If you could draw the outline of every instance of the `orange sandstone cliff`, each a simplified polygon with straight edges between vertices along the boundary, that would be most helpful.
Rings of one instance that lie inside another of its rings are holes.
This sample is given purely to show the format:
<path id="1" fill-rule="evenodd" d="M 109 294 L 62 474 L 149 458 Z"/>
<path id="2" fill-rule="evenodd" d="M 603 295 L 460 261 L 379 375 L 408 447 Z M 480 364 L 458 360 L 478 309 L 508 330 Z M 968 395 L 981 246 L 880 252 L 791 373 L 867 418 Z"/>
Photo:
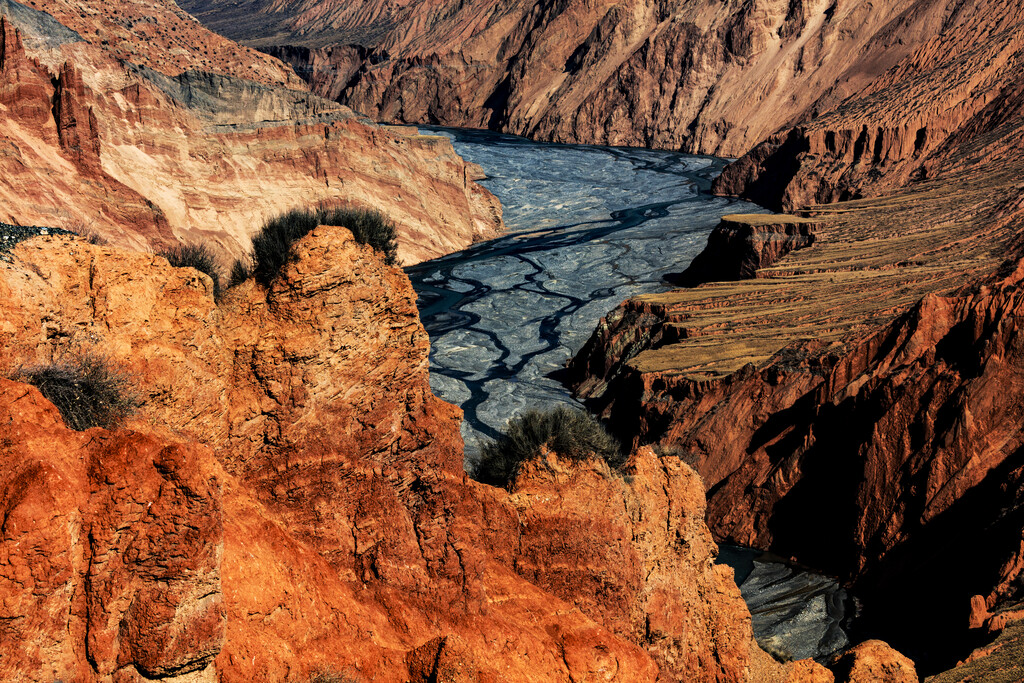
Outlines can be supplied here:
<path id="1" fill-rule="evenodd" d="M 296 257 L 267 290 L 248 280 L 214 303 L 210 279 L 194 270 L 171 268 L 163 258 L 51 235 L 21 242 L 0 265 L 0 362 L 4 368 L 45 361 L 67 348 L 99 350 L 131 371 L 145 405 L 122 429 L 71 432 L 35 387 L 0 379 L 0 595 L 0 676 L 5 680 L 305 681 L 324 671 L 349 679 L 398 681 L 655 680 L 831 680 L 831 673 L 808 662 L 786 668 L 771 662 L 753 644 L 748 613 L 728 569 L 711 564 L 717 549 L 704 522 L 704 486 L 683 462 L 639 449 L 619 475 L 602 465 L 561 461 L 554 453 L 522 473 L 508 492 L 472 482 L 463 474 L 458 410 L 431 395 L 427 382 L 427 343 L 407 277 L 340 229 L 323 227 L 297 243 Z"/>
<path id="2" fill-rule="evenodd" d="M 213 35 L 175 7 L 159 3 L 148 9 L 136 4 L 38 2 L 38 11 L 10 0 L 0 10 L 0 134 L 6 151 L 0 159 L 0 220 L 25 225 L 39 224 L 95 233 L 116 243 L 139 249 L 160 249 L 181 242 L 209 242 L 226 260 L 247 250 L 249 237 L 267 217 L 292 208 L 340 204 L 386 209 L 399 227 L 399 257 L 407 264 L 457 250 L 502 229 L 499 202 L 475 182 L 480 170 L 464 162 L 445 139 L 382 129 L 336 104 L 309 94 L 288 68 L 276 61 Z"/>

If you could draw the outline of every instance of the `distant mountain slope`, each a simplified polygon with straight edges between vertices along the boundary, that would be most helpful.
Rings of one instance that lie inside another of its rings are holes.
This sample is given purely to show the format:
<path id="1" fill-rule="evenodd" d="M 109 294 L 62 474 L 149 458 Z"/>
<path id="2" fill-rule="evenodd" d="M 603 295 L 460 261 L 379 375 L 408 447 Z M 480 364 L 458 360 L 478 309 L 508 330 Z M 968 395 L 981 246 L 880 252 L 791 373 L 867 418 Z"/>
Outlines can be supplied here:
<path id="1" fill-rule="evenodd" d="M 184 0 L 182 6 L 224 34 L 263 47 L 286 44 L 320 49 L 278 52 L 312 80 L 317 93 L 333 97 L 378 120 L 486 127 L 551 140 L 653 146 L 736 157 L 782 127 L 815 116 L 860 90 L 939 31 L 961 4 L 952 0 L 890 0 L 868 4 L 851 0 L 621 0 L 594 3 L 583 0 L 434 0 L 419 2 L 278 0 L 240 5 L 225 0 Z M 363 51 L 325 47 L 346 42 L 361 44 Z"/>
<path id="2" fill-rule="evenodd" d="M 159 72 L 173 76 L 187 70 L 204 70 L 251 80 L 267 85 L 284 85 L 291 88 L 306 89 L 301 80 L 280 62 L 257 51 L 240 45 L 208 30 L 174 3 L 161 0 L 145 3 L 128 0 L 109 2 L 66 0 L 30 0 L 24 5 L 51 14 L 62 25 L 75 31 L 86 41 L 102 48 L 106 52 L 120 59 L 150 67 Z M 0 3 L 0 13 L 19 4 L 10 0 Z"/>

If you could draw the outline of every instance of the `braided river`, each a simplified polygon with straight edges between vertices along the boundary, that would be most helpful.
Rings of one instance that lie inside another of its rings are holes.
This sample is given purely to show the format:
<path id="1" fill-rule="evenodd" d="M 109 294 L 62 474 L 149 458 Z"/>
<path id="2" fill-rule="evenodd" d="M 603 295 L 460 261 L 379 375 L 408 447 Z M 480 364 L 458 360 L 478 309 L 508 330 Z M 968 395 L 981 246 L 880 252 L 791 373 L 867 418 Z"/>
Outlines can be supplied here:
<path id="1" fill-rule="evenodd" d="M 423 127 L 423 131 L 450 137 L 459 155 L 481 166 L 487 176 L 481 183 L 502 201 L 507 232 L 500 237 L 406 269 L 417 293 L 421 318 L 431 340 L 430 374 L 433 393 L 463 409 L 467 470 L 473 470 L 482 442 L 498 435 L 508 420 L 527 409 L 577 403 L 556 378 L 569 359 L 582 347 L 602 317 L 627 297 L 669 289 L 662 277 L 682 271 L 703 248 L 708 235 L 723 214 L 765 212 L 754 204 L 710 195 L 710 184 L 728 160 L 656 150 L 542 143 L 490 132 Z M 847 643 L 845 630 L 856 603 L 834 579 L 795 568 L 750 549 L 723 547 L 719 560 L 733 567 L 752 616 L 755 635 L 762 647 L 783 658 L 824 657 Z"/>

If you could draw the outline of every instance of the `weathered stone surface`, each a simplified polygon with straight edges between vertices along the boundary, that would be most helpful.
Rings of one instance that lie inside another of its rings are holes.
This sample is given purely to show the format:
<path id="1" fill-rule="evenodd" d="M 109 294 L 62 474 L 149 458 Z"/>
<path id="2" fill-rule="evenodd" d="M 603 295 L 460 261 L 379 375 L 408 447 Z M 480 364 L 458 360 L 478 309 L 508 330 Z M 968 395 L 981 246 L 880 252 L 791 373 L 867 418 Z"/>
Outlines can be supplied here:
<path id="1" fill-rule="evenodd" d="M 399 257 L 408 264 L 457 250 L 502 229 L 500 204 L 476 182 L 478 170 L 458 157 L 447 139 L 381 129 L 339 105 L 302 92 L 238 77 L 254 78 L 268 59 L 236 46 L 235 65 L 216 75 L 203 70 L 215 68 L 199 59 L 189 62 L 173 50 L 179 38 L 146 33 L 156 25 L 149 19 L 114 20 L 103 2 L 75 3 L 75 11 L 56 0 L 39 5 L 74 26 L 85 39 L 53 45 L 46 39 L 55 29 L 48 24 L 24 22 L 22 37 L 5 17 L 0 62 L 5 78 L 0 99 L 8 108 L 0 116 L 0 130 L 5 152 L 0 159 L 0 221 L 61 227 L 97 234 L 114 244 L 156 250 L 181 242 L 207 241 L 226 265 L 249 247 L 249 238 L 267 218 L 292 208 L 347 204 L 386 211 L 398 225 Z M 141 66 L 123 63 L 105 31 L 111 23 L 146 48 L 132 56 Z M 183 14 L 158 3 L 160 11 Z M 204 30 L 193 25 L 199 41 Z M 178 55 L 168 62 L 159 55 Z"/>
<path id="2" fill-rule="evenodd" d="M 184 0 L 183 7 L 223 34 L 259 46 L 299 45 L 312 49 L 304 55 L 281 50 L 321 95 L 332 96 L 379 120 L 492 128 L 547 140 L 650 146 L 730 156 L 742 154 L 781 128 L 812 120 L 857 92 L 865 92 L 894 65 L 923 48 L 944 54 L 932 39 L 949 25 L 1016 15 L 1014 3 L 998 1 L 966 9 L 952 0 L 896 0 L 868 5 L 856 1 L 766 0 L 755 1 L 621 0 L 602 2 L 538 0 L 433 0 L 426 2 L 259 0 L 243 4 L 222 0 Z M 908 127 L 913 146 L 917 114 L 894 125 Z"/>
<path id="3" fill-rule="evenodd" d="M 249 280 L 214 304 L 210 279 L 193 270 L 171 268 L 161 257 L 126 252 L 68 237 L 37 237 L 18 244 L 0 270 L 0 367 L 45 360 L 63 347 L 99 348 L 131 371 L 147 404 L 121 431 L 70 432 L 34 388 L 0 381 L 2 504 L 9 513 L 0 538 L 0 578 L 9 582 L 0 637 L 6 673 L 17 680 L 306 681 L 317 670 L 359 680 L 663 680 L 750 681 L 749 662 L 757 655 L 746 610 L 728 570 L 711 564 L 716 549 L 703 522 L 703 486 L 688 466 L 641 450 L 620 477 L 599 466 L 549 460 L 522 477 L 513 493 L 470 482 L 463 472 L 457 409 L 432 397 L 427 383 L 427 344 L 407 278 L 339 228 L 320 227 L 296 244 L 297 257 L 266 290 Z"/>
<path id="4" fill-rule="evenodd" d="M 1024 20 L 1016 3 L 997 1 L 973 5 L 969 10 L 949 8 L 947 19 L 920 37 L 912 52 L 865 88 L 834 109 L 770 137 L 724 171 L 713 187 L 717 193 L 740 195 L 779 210 L 886 194 L 922 180 L 980 166 L 996 167 L 1020 154 L 1021 143 L 1020 115 L 1024 105 L 1024 94 L 1018 76 L 1024 56 Z M 903 16 L 909 23 L 929 12 L 923 5 L 941 6 L 947 3 L 919 3 L 913 12 Z"/>
<path id="5" fill-rule="evenodd" d="M 205 447 L 170 443 L 138 433 L 72 432 L 64 428 L 55 409 L 32 387 L 0 379 L 0 507 L 4 522 L 0 539 L 0 593 L 3 597 L 0 642 L 4 655 L 0 663 L 4 680 L 109 680 L 117 671 L 117 680 L 161 678 L 204 670 L 221 650 L 225 635 L 225 610 L 221 588 L 222 525 L 218 469 Z"/>
<path id="6" fill-rule="evenodd" d="M 772 266 L 791 251 L 808 247 L 814 243 L 816 224 L 814 220 L 796 216 L 753 214 L 733 214 L 724 216 L 709 236 L 707 246 L 691 263 L 683 273 L 667 277 L 674 285 L 693 286 L 706 282 L 755 278 L 759 270 Z"/>
<path id="7" fill-rule="evenodd" d="M 659 459 L 647 448 L 632 455 L 620 475 L 613 475 L 603 462 L 575 464 L 560 460 L 553 454 L 522 469 L 512 488 L 512 497 L 520 522 L 519 546 L 512 563 L 516 571 L 531 582 L 580 607 L 587 614 L 627 640 L 643 644 L 659 664 L 663 676 L 671 680 L 745 680 L 744 670 L 751 645 L 750 619 L 729 568 L 712 563 L 717 550 L 704 523 L 704 485 L 693 470 L 675 458 Z M 553 556 L 573 557 L 572 563 L 551 563 Z"/>
<path id="8" fill-rule="evenodd" d="M 869 639 L 844 653 L 830 665 L 838 680 L 850 683 L 916 683 L 920 680 L 916 672 L 913 662 L 881 641 Z"/>
<path id="9" fill-rule="evenodd" d="M 649 443 L 692 461 L 709 486 L 709 523 L 716 537 L 772 550 L 855 581 L 854 590 L 865 602 L 863 627 L 911 656 L 923 672 L 934 673 L 964 657 L 977 642 L 968 629 L 972 596 L 982 595 L 986 612 L 1019 599 L 1020 500 L 1019 353 L 1016 337 L 1020 302 L 1021 123 L 1010 87 L 1020 49 L 1017 12 L 982 17 L 966 12 L 954 15 L 935 44 L 896 67 L 866 96 L 775 139 L 775 156 L 757 148 L 722 176 L 719 187 L 738 178 L 751 195 L 796 208 L 817 222 L 814 244 L 755 272 L 757 280 L 707 284 L 683 291 L 636 298 L 610 314 L 574 363 L 576 388 L 634 443 Z M 949 116 L 916 158 L 912 147 L 870 135 L 836 158 L 843 137 L 815 127 L 861 113 L 912 125 L 910 111 Z M 836 179 L 862 185 L 868 198 L 831 204 L 802 204 L 842 198 L 842 192 L 800 194 L 805 186 L 826 187 Z M 792 143 L 811 128 L 822 134 L 821 148 Z M 927 166 L 926 174 L 907 174 L 915 163 Z M 961 549 L 951 557 L 939 555 L 951 545 Z M 976 608 L 975 621 L 988 619 Z"/>

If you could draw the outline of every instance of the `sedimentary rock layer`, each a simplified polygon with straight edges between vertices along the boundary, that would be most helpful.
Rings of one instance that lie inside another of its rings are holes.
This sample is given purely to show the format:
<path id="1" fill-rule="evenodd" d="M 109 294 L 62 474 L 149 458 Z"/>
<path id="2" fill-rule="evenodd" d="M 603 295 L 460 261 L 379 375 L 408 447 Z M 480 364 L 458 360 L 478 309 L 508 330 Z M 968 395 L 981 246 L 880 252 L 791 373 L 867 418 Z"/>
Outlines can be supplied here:
<path id="1" fill-rule="evenodd" d="M 773 208 L 789 208 L 886 194 L 919 181 L 973 166 L 997 167 L 1018 157 L 1023 142 L 1019 124 L 1024 105 L 1024 92 L 1019 75 L 1024 64 L 1024 18 L 1017 3 L 995 2 L 952 8 L 939 28 L 903 59 L 859 93 L 831 111 L 768 138 L 724 172 L 715 182 L 716 193 L 741 195 Z"/>
<path id="2" fill-rule="evenodd" d="M 990 12 L 964 6 L 951 9 L 929 39 L 858 94 L 831 111 L 772 137 L 725 170 L 714 189 L 794 210 L 818 223 L 813 244 L 755 272 L 757 279 L 724 284 L 750 256 L 746 243 L 719 236 L 693 265 L 707 284 L 690 290 L 634 299 L 610 314 L 574 364 L 577 390 L 636 443 L 652 443 L 692 461 L 709 486 L 709 522 L 716 536 L 773 550 L 848 578 L 865 601 L 865 627 L 892 638 L 930 672 L 969 652 L 981 624 L 1019 598 L 1019 427 L 1017 323 L 1020 303 L 1022 129 L 1018 79 L 1024 40 L 1020 8 L 995 3 Z M 966 550 L 963 557 L 939 557 L 950 545 Z"/>
<path id="3" fill-rule="evenodd" d="M 57 3 L 41 5 L 74 26 L 78 33 L 63 28 L 47 15 L 23 8 L 3 19 L 0 47 L 0 115 L 4 152 L 0 159 L 0 219 L 10 222 L 67 227 L 136 248 L 160 249 L 182 241 L 208 241 L 226 262 L 248 248 L 250 235 L 270 216 L 292 208 L 344 203 L 386 211 L 399 225 L 399 256 L 407 264 L 460 249 L 501 229 L 500 204 L 474 181 L 480 171 L 460 159 L 446 139 L 385 130 L 355 116 L 350 110 L 304 92 L 236 77 L 238 73 L 262 79 L 265 57 L 245 61 L 246 52 L 237 47 L 237 62 L 223 67 L 220 75 L 202 70 L 216 67 L 200 60 L 184 61 L 169 34 L 148 35 L 145 20 L 127 20 L 133 42 L 147 48 L 123 56 L 138 60 L 137 65 L 121 61 L 104 29 L 114 15 L 98 3 L 86 3 L 74 13 Z M 277 62 L 279 73 L 291 73 Z M 178 55 L 170 62 L 159 56 Z"/>
<path id="4" fill-rule="evenodd" d="M 711 281 L 738 280 L 756 277 L 759 270 L 772 266 L 791 251 L 808 247 L 814 243 L 817 226 L 814 220 L 796 216 L 753 214 L 733 214 L 724 216 L 709 236 L 707 246 L 690 264 L 684 272 L 667 278 L 674 284 L 692 286 Z"/>
<path id="5" fill-rule="evenodd" d="M 752 279 L 636 298 L 612 311 L 573 364 L 577 390 L 633 443 L 652 443 L 693 463 L 708 484 L 709 523 L 718 537 L 775 551 L 857 581 L 862 595 L 898 647 L 913 647 L 912 656 L 926 655 L 925 641 L 968 644 L 964 611 L 975 593 L 1012 598 L 1021 534 L 1008 515 L 1018 504 L 1012 483 L 1000 496 L 981 493 L 1018 467 L 1017 332 L 1020 298 L 1014 261 L 1021 215 L 1017 200 L 1001 199 L 1018 182 L 1016 167 L 928 182 L 890 198 L 845 203 L 812 211 L 821 225 L 813 247 L 793 252 Z M 958 559 L 936 561 L 935 553 L 956 538 L 973 548 L 976 529 L 991 527 L 990 543 Z M 915 607 L 888 613 L 883 606 L 896 599 Z M 885 232 L 880 225 L 914 226 Z"/>

